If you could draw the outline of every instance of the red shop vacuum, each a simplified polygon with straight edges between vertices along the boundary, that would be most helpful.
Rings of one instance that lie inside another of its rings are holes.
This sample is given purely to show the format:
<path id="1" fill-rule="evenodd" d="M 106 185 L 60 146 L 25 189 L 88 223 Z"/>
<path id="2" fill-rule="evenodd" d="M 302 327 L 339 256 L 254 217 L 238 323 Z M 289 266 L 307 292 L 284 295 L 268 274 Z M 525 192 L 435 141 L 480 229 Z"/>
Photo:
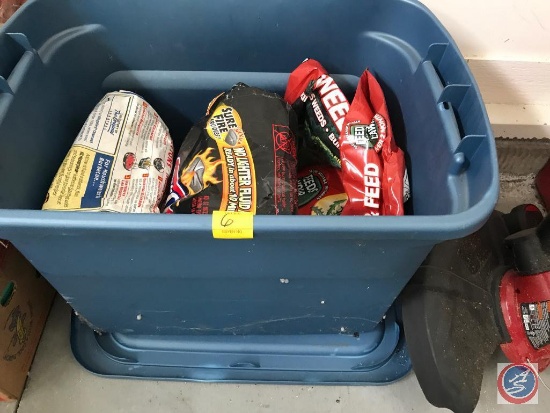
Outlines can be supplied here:
<path id="1" fill-rule="evenodd" d="M 535 205 L 522 205 L 505 214 L 495 211 L 482 229 L 463 239 L 449 241 L 436 246 L 414 276 L 402 295 L 403 325 L 415 373 L 428 401 L 435 406 L 448 408 L 457 413 L 472 413 L 479 399 L 484 369 L 498 345 L 512 363 L 538 363 L 538 370 L 542 371 L 550 366 L 550 217 L 544 217 Z"/>

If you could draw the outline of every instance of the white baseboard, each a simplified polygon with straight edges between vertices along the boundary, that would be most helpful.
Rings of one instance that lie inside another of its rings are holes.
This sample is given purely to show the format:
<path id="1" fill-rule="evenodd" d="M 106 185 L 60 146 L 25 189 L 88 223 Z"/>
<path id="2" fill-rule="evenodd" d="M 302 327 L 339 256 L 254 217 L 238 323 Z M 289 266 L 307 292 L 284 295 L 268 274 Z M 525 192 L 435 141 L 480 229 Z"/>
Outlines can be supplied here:
<path id="1" fill-rule="evenodd" d="M 486 104 L 487 110 L 493 129 L 494 135 L 497 137 L 538 138 L 550 138 L 550 106 L 544 105 L 521 105 L 499 104 Z"/>
<path id="2" fill-rule="evenodd" d="M 495 60 L 467 59 L 470 67 L 480 88 L 496 136 L 531 138 L 535 137 L 539 138 L 550 137 L 550 63 L 540 62 Z"/>
<path id="3" fill-rule="evenodd" d="M 550 105 L 550 62 L 519 61 L 467 59 L 469 65 L 480 87 L 485 102 L 489 104 L 534 105 Z"/>

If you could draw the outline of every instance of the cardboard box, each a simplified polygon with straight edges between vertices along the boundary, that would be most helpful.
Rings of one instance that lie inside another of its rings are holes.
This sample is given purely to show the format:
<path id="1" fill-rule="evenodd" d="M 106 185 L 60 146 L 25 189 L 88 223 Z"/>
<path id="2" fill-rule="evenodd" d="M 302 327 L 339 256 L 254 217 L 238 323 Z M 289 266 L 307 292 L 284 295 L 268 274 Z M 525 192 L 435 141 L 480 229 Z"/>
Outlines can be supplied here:
<path id="1" fill-rule="evenodd" d="M 37 347 L 56 291 L 48 283 L 21 254 L 9 243 L 0 240 L 0 401 L 17 400 L 22 394 L 27 376 Z"/>

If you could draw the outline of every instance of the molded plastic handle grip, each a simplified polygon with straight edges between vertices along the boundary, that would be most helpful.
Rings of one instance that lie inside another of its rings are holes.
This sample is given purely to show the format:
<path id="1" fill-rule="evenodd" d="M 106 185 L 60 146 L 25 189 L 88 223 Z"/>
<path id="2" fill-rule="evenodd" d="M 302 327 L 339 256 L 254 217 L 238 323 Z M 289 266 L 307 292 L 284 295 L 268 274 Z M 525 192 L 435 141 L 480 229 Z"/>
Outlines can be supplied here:
<path id="1" fill-rule="evenodd" d="M 26 36 L 21 33 L 8 33 L 0 35 L 0 55 L 2 58 L 0 61 L 0 94 L 3 93 L 14 94 L 12 88 L 8 82 L 8 80 L 15 72 L 19 64 L 24 58 L 26 52 L 30 52 L 34 55 L 36 54 L 36 50 L 32 48 Z"/>

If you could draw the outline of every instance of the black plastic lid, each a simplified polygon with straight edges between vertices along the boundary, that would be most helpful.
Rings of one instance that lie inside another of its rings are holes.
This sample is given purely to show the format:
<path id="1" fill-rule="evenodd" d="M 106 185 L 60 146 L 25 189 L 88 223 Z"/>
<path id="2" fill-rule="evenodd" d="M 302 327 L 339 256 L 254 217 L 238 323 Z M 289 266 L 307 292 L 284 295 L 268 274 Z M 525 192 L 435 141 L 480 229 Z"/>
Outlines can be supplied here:
<path id="1" fill-rule="evenodd" d="M 428 401 L 435 406 L 448 408 L 457 413 L 473 413 L 479 399 L 485 366 L 498 346 L 510 341 L 501 310 L 499 288 L 503 276 L 514 264 L 511 250 L 505 246 L 504 241 L 507 237 L 515 248 L 522 268 L 542 270 L 550 261 L 547 253 L 550 242 L 550 219 L 545 220 L 538 230 L 523 231 L 516 237 L 509 237 L 511 233 L 538 225 L 542 220 L 542 215 L 533 205 L 521 205 L 506 215 L 495 211 L 484 226 L 477 232 L 465 238 L 443 242 L 435 247 L 418 270 L 402 294 L 402 317 L 406 339 L 414 369 L 421 387 Z"/>

